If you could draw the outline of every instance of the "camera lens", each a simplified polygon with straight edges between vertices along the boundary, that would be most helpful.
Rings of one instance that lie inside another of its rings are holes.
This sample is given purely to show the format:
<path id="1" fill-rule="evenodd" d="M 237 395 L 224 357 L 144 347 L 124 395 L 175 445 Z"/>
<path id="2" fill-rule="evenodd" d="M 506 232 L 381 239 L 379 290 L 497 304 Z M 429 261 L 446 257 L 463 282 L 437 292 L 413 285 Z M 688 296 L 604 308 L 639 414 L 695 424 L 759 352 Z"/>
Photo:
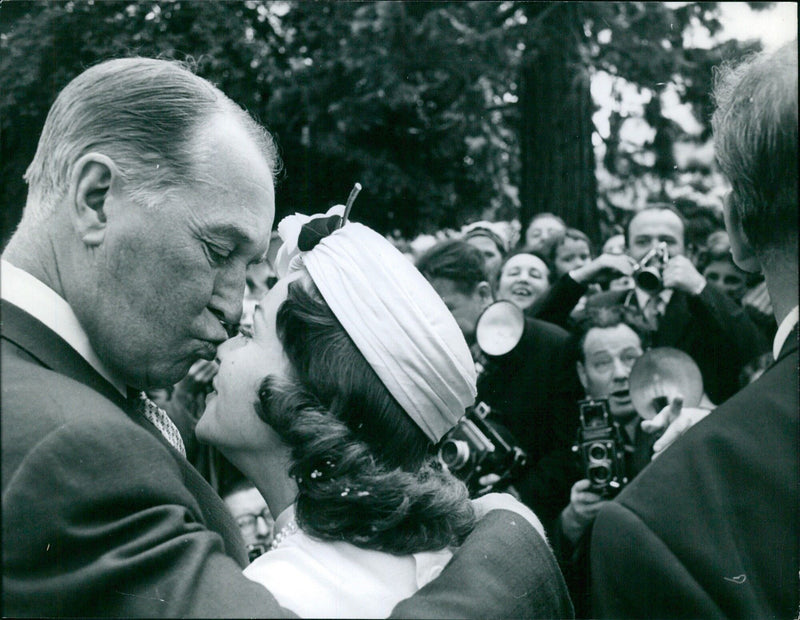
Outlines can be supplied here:
<path id="1" fill-rule="evenodd" d="M 656 292 L 660 290 L 662 286 L 660 275 L 655 269 L 645 268 L 638 272 L 635 276 L 636 283 L 643 291 L 650 292 Z"/>
<path id="2" fill-rule="evenodd" d="M 439 451 L 439 457 L 442 463 L 451 471 L 456 471 L 462 468 L 469 461 L 470 453 L 469 445 L 465 441 L 461 440 L 450 439 L 443 442 Z"/>
<path id="3" fill-rule="evenodd" d="M 589 456 L 591 460 L 596 461 L 601 461 L 607 459 L 607 452 L 606 447 L 600 443 L 596 443 L 589 447 Z"/>
<path id="4" fill-rule="evenodd" d="M 611 476 L 611 472 L 610 468 L 606 465 L 599 465 L 591 468 L 589 470 L 590 481 L 594 483 L 598 483 L 602 484 L 607 483 Z"/>

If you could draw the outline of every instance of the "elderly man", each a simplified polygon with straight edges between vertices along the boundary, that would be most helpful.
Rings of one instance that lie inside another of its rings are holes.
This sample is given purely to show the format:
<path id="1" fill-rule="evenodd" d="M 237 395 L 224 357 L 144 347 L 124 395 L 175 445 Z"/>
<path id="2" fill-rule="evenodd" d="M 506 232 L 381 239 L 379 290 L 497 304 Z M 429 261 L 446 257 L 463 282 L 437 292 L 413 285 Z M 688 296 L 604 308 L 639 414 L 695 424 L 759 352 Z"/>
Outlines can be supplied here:
<path id="1" fill-rule="evenodd" d="M 763 271 L 779 327 L 773 345 L 774 363 L 762 376 L 694 426 L 650 465 L 614 501 L 602 508 L 594 524 L 591 553 L 593 610 L 595 617 L 778 618 L 796 617 L 798 610 L 798 539 L 800 535 L 800 454 L 798 416 L 798 240 L 797 236 L 798 160 L 797 40 L 770 54 L 763 53 L 732 69 L 726 68 L 719 75 L 715 91 L 717 108 L 712 119 L 718 163 L 733 187 L 724 212 L 735 264 L 748 272 Z"/>
<path id="2" fill-rule="evenodd" d="M 642 327 L 646 347 L 670 346 L 684 351 L 694 359 L 700 368 L 709 398 L 716 403 L 728 398 L 738 390 L 738 375 L 745 364 L 768 349 L 768 345 L 743 309 L 714 287 L 709 285 L 685 254 L 685 226 L 682 216 L 669 205 L 653 205 L 640 211 L 630 220 L 627 231 L 628 253 L 638 263 L 660 243 L 666 244 L 668 259 L 662 273 L 663 289 L 648 292 L 638 286 L 631 290 L 615 290 L 593 296 L 586 302 L 587 309 L 616 305 L 628 308 Z"/>
<path id="3" fill-rule="evenodd" d="M 247 265 L 260 260 L 268 248 L 274 212 L 273 177 L 278 159 L 271 139 L 248 115 L 216 88 L 176 63 L 137 58 L 108 61 L 88 69 L 64 88 L 50 111 L 33 161 L 26 174 L 30 190 L 22 221 L 4 253 L 2 265 L 2 440 L 3 612 L 9 616 L 190 616 L 277 617 L 286 615 L 268 591 L 241 575 L 247 558 L 239 529 L 219 497 L 185 459 L 183 439 L 172 421 L 140 392 L 177 383 L 198 358 L 210 359 L 240 318 Z M 527 615 L 535 613 L 532 597 L 513 598 L 507 584 L 517 593 L 533 571 L 526 556 L 541 540 L 533 527 L 513 512 L 490 511 L 428 591 L 404 604 L 403 615 L 446 616 L 457 599 L 462 615 Z"/>

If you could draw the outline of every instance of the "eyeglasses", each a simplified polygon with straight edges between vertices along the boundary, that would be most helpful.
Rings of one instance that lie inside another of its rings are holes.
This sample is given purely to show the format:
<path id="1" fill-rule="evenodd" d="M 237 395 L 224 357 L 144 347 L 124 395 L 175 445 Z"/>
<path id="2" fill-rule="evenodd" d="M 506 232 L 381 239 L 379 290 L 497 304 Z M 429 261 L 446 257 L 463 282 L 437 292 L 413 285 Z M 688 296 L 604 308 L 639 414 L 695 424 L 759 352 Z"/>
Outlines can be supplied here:
<path id="1" fill-rule="evenodd" d="M 244 514 L 237 516 L 235 520 L 237 524 L 243 532 L 251 532 L 256 530 L 258 518 L 263 519 L 268 528 L 272 529 L 274 523 L 268 507 L 265 507 L 259 514 Z"/>

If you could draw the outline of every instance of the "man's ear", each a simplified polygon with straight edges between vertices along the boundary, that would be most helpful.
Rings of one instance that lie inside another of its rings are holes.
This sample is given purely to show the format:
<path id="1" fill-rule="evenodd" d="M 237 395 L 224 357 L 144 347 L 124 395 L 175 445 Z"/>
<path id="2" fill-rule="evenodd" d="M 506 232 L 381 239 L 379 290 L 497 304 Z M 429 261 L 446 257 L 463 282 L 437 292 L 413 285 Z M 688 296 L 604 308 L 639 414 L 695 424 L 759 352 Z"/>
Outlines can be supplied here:
<path id="1" fill-rule="evenodd" d="M 732 198 L 732 193 L 729 193 L 724 200 L 724 207 L 723 212 L 726 230 L 727 230 L 731 247 L 731 253 L 735 264 L 744 271 L 752 273 L 758 273 L 762 271 L 762 266 L 743 229 L 740 215 Z"/>
<path id="2" fill-rule="evenodd" d="M 481 281 L 476 288 L 477 293 L 481 301 L 481 304 L 484 309 L 490 305 L 494 301 L 491 287 L 489 283 L 485 281 Z"/>
<path id="3" fill-rule="evenodd" d="M 105 155 L 97 153 L 89 153 L 84 155 L 78 160 L 73 168 L 71 188 L 71 214 L 75 228 L 83 242 L 90 246 L 97 246 L 103 241 L 106 230 L 107 217 L 106 203 L 112 182 L 118 174 L 114 161 Z"/>
<path id="4" fill-rule="evenodd" d="M 588 381 L 584 365 L 581 361 L 576 361 L 576 368 L 579 380 L 585 391 L 587 389 Z"/>

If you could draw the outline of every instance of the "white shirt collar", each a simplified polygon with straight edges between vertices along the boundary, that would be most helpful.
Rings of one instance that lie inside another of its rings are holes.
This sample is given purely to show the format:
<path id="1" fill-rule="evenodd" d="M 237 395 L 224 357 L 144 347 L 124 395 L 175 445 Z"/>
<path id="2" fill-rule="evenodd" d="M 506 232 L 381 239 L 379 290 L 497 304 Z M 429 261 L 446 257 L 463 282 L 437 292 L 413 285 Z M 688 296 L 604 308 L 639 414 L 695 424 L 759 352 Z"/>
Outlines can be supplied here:
<path id="1" fill-rule="evenodd" d="M 777 359 L 787 339 L 800 318 L 800 306 L 795 306 L 783 320 L 778 328 L 773 341 L 773 359 Z"/>
<path id="2" fill-rule="evenodd" d="M 102 376 L 118 390 L 123 396 L 127 396 L 127 388 L 125 382 L 111 372 L 99 358 L 91 345 L 88 337 L 68 303 L 52 289 L 30 274 L 5 260 L 0 258 L 0 278 L 2 285 L 0 292 L 2 299 L 11 303 L 38 320 L 62 338 Z"/>
<path id="3" fill-rule="evenodd" d="M 638 287 L 635 287 L 634 289 L 638 304 L 640 309 L 644 309 L 648 301 L 652 296 Z M 663 300 L 665 307 L 668 305 L 673 293 L 673 289 L 663 289 L 657 294 Z"/>

